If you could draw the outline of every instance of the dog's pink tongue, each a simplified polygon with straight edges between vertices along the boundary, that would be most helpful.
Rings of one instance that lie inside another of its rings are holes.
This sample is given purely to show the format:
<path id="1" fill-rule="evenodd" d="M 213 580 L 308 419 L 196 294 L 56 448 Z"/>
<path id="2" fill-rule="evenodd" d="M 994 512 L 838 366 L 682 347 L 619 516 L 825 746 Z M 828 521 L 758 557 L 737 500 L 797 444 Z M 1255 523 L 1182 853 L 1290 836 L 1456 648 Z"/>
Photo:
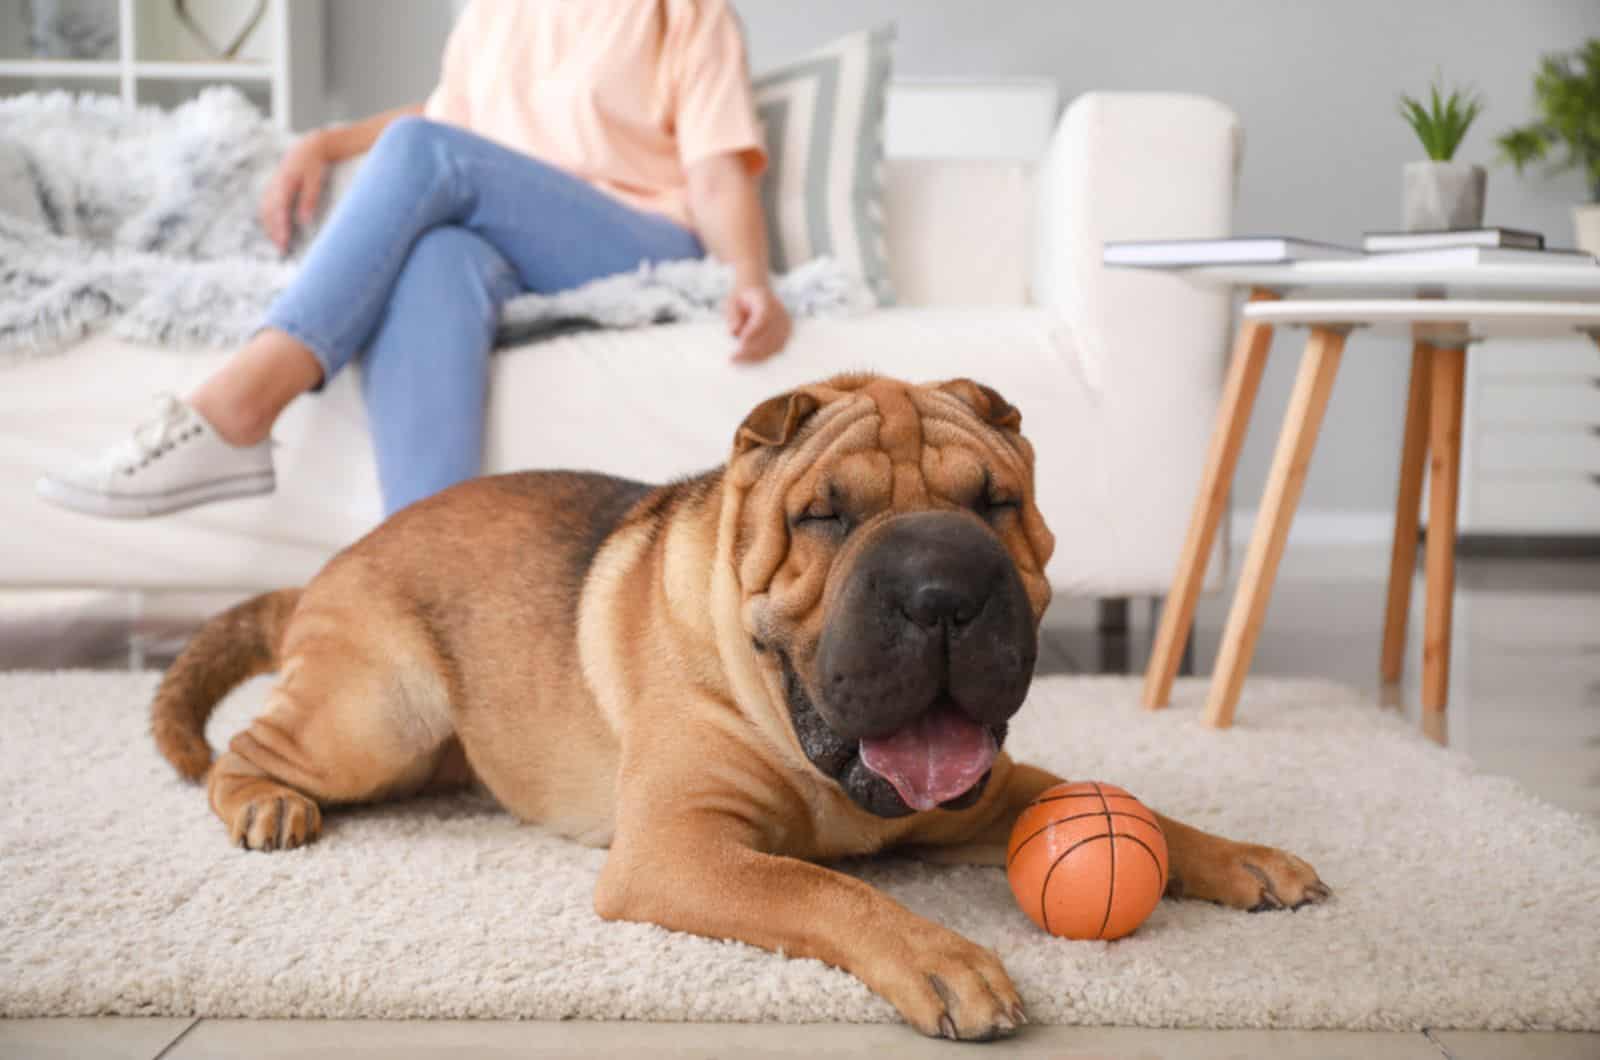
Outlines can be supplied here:
<path id="1" fill-rule="evenodd" d="M 953 709 L 943 708 L 930 711 L 885 738 L 861 740 L 861 759 L 867 767 L 890 782 L 908 806 L 919 811 L 929 810 L 968 791 L 989 769 L 998 751 L 989 729 L 970 720 Z"/>

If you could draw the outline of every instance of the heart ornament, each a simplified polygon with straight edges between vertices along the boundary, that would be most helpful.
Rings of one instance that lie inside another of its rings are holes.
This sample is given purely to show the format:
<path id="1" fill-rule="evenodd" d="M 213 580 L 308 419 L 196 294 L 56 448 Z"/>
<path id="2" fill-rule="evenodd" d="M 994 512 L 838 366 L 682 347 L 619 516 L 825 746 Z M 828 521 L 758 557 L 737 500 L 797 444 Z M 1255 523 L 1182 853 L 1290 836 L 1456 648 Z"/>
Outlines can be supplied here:
<path id="1" fill-rule="evenodd" d="M 266 13 L 269 0 L 257 0 L 248 15 L 226 45 L 218 44 L 211 31 L 203 25 L 190 9 L 189 0 L 173 0 L 175 12 L 179 20 L 195 39 L 213 55 L 220 59 L 233 59 L 256 29 Z"/>

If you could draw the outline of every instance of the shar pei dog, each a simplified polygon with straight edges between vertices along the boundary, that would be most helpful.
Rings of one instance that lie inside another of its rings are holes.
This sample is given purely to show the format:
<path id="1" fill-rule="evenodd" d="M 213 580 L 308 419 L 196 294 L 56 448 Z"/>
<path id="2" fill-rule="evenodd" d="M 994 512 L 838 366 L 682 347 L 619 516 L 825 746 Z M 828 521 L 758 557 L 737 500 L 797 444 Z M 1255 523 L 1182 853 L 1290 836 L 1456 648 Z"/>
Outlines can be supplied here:
<path id="1" fill-rule="evenodd" d="M 609 851 L 593 897 L 599 917 L 638 921 L 820 959 L 858 976 L 925 1035 L 974 1040 L 1008 1035 L 1025 1019 L 1021 998 L 997 955 L 818 861 L 912 847 L 946 860 L 1000 864 L 1018 811 L 1060 778 L 1005 753 L 1008 720 L 1023 706 L 1033 673 L 1053 539 L 1035 503 L 1034 455 L 1015 408 L 993 390 L 965 379 L 919 386 L 864 374 L 837 378 L 765 400 L 739 425 L 725 466 L 663 487 L 583 473 L 527 472 L 471 480 L 402 511 L 334 558 L 306 587 L 265 593 L 204 625 L 166 675 L 152 707 L 158 747 L 183 776 L 206 781 L 210 803 L 233 843 L 259 852 L 294 848 L 318 837 L 323 809 L 476 783 L 517 817 Z M 1309 864 L 1276 849 L 1224 839 L 1160 817 L 1170 850 L 1170 895 L 1252 909 L 1296 907 L 1329 894 Z M 279 674 L 265 711 L 214 760 L 203 731 L 212 708 L 238 681 L 267 670 Z"/>

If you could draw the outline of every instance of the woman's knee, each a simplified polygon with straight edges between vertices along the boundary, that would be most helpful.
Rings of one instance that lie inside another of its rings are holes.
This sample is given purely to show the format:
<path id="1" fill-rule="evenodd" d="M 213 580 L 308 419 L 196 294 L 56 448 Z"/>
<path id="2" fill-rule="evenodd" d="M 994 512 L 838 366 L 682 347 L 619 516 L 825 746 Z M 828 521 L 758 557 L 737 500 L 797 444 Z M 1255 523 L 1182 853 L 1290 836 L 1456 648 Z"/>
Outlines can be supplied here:
<path id="1" fill-rule="evenodd" d="M 414 173 L 421 167 L 443 161 L 449 131 L 443 124 L 415 115 L 407 115 L 388 123 L 374 145 L 370 160 L 402 166 L 407 172 Z"/>

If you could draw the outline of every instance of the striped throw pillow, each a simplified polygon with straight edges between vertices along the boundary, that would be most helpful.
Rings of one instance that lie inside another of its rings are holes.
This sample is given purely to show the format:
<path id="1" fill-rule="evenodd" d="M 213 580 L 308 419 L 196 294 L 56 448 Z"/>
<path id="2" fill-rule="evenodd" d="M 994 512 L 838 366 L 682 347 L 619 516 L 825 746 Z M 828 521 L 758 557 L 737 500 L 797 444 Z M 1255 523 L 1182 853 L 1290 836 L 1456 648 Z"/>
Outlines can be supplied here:
<path id="1" fill-rule="evenodd" d="M 884 139 L 883 129 L 894 29 L 889 25 L 846 36 L 753 80 L 758 115 L 764 126 L 769 163 L 761 183 L 774 271 L 783 272 L 825 254 L 862 278 L 883 306 L 893 302 L 887 264 L 882 202 Z"/>

